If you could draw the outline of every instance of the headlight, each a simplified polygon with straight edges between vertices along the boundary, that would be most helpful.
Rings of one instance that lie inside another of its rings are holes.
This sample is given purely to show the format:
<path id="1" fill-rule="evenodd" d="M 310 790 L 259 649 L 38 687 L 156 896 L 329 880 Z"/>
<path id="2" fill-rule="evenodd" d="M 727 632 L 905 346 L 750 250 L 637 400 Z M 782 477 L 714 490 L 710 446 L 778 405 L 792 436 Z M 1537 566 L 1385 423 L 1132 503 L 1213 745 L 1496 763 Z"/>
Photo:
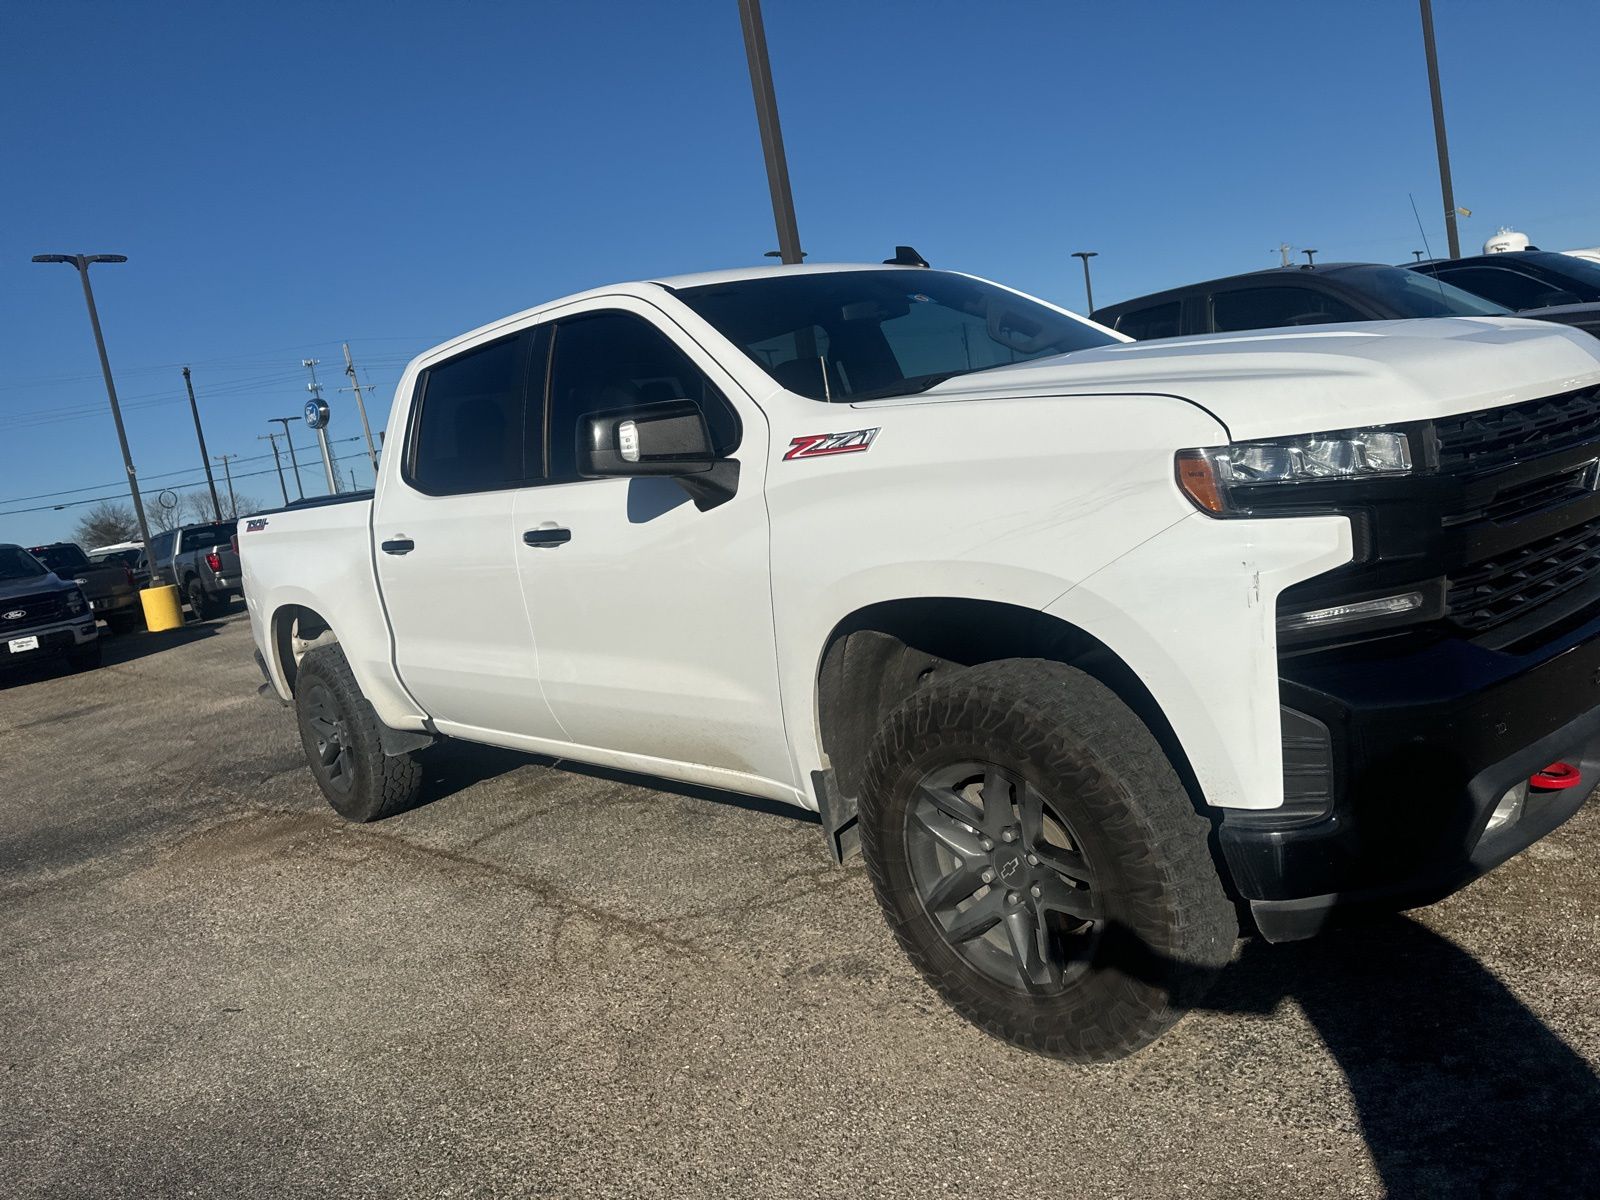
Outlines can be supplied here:
<path id="1" fill-rule="evenodd" d="M 66 602 L 69 615 L 80 615 L 86 611 L 87 604 L 83 594 L 78 588 L 74 587 L 68 592 Z"/>
<path id="2" fill-rule="evenodd" d="M 1177 483 L 1186 496 L 1201 510 L 1213 514 L 1243 511 L 1233 495 L 1238 488 L 1269 484 L 1293 484 L 1410 474 L 1413 466 L 1408 436 L 1392 430 L 1366 429 L 1237 443 L 1222 447 L 1179 451 L 1176 462 Z"/>

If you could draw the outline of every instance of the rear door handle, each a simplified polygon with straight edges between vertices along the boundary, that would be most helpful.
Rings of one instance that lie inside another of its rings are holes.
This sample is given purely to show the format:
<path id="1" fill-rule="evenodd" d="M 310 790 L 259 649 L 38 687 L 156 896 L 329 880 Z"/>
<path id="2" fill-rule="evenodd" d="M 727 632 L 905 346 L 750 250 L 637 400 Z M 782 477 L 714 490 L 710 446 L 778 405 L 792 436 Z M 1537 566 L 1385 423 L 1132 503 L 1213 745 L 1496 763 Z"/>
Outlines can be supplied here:
<path id="1" fill-rule="evenodd" d="M 404 555 L 415 549 L 415 541 L 404 537 L 383 541 L 380 548 L 386 553 L 394 555 Z"/>
<path id="2" fill-rule="evenodd" d="M 525 531 L 522 536 L 524 543 L 530 546 L 558 546 L 571 541 L 572 534 L 568 528 L 549 526 Z"/>

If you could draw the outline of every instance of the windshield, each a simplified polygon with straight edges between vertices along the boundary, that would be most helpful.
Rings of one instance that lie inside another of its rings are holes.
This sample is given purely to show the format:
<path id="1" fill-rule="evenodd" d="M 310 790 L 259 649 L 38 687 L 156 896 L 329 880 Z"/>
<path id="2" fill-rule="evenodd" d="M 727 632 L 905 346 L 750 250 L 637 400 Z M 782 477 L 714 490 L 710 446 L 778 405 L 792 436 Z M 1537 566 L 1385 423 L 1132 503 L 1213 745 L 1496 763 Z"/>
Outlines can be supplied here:
<path id="1" fill-rule="evenodd" d="M 675 294 L 739 347 L 784 388 L 815 400 L 848 401 L 918 393 L 952 377 L 1054 354 L 1119 343 L 1114 336 L 1029 298 L 983 282 L 946 272 L 898 269 L 785 275 L 681 289 Z"/>
<path id="2" fill-rule="evenodd" d="M 42 577 L 47 573 L 46 568 L 30 554 L 19 547 L 13 546 L 0 546 L 0 582 L 10 582 Z"/>
<path id="3" fill-rule="evenodd" d="M 1379 301 L 1398 318 L 1414 318 L 1452 316 L 1512 315 L 1511 310 L 1432 277 L 1395 267 L 1379 267 L 1327 271 L 1328 275 L 1345 285 Z"/>
<path id="4" fill-rule="evenodd" d="M 70 573 L 91 565 L 86 555 L 76 545 L 63 545 L 61 546 L 42 547 L 33 551 L 33 556 L 43 563 L 52 571 L 59 574 Z"/>

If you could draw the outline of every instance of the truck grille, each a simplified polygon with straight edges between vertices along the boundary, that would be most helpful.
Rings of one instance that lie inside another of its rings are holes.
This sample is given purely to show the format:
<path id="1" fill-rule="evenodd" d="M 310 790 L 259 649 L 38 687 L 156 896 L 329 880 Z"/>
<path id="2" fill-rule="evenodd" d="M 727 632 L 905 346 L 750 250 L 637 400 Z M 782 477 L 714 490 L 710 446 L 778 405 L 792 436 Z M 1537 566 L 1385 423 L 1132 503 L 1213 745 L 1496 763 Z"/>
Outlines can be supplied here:
<path id="1" fill-rule="evenodd" d="M 1453 473 L 1477 473 L 1600 440 L 1600 387 L 1439 420 L 1435 424 L 1440 470 Z"/>
<path id="2" fill-rule="evenodd" d="M 0 634 L 13 630 L 20 630 L 63 619 L 67 616 L 64 592 L 48 592 L 0 601 Z M 9 616 L 13 613 L 23 613 L 18 617 Z"/>
<path id="3" fill-rule="evenodd" d="M 1480 562 L 1450 580 L 1446 601 L 1448 615 L 1460 627 L 1473 633 L 1488 629 L 1574 590 L 1600 576 L 1600 517 Z"/>

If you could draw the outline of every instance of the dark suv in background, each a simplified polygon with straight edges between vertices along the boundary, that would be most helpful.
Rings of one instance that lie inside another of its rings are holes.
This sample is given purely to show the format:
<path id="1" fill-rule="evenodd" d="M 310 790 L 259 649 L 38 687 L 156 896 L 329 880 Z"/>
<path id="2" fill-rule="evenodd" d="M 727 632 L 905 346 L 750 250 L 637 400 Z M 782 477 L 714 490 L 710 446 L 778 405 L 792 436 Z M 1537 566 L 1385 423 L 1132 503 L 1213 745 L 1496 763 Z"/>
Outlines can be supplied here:
<path id="1" fill-rule="evenodd" d="M 1600 337 L 1600 264 L 1563 254 L 1532 249 L 1409 264 L 1407 269 L 1441 281 L 1501 305 L 1521 316 L 1570 324 Z"/>
<path id="2" fill-rule="evenodd" d="M 1138 340 L 1232 331 L 1366 321 L 1455 316 L 1512 316 L 1508 309 L 1441 282 L 1384 264 L 1333 263 L 1325 265 L 1273 268 L 1188 285 L 1102 307 L 1092 314 L 1092 319 Z"/>

